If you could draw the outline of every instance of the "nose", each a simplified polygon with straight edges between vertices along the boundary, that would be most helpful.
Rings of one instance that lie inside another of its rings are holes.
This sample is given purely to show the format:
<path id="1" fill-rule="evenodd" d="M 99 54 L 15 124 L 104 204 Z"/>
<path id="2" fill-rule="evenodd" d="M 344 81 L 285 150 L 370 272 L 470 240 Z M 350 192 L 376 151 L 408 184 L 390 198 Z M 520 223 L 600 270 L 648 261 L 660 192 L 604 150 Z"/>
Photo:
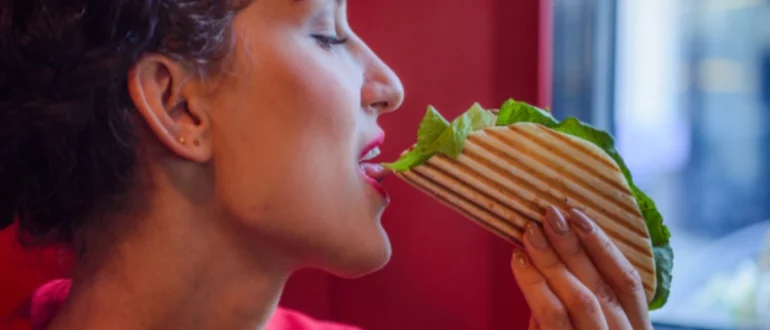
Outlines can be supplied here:
<path id="1" fill-rule="evenodd" d="M 365 68 L 364 81 L 361 98 L 363 107 L 374 111 L 378 114 L 383 114 L 397 110 L 402 105 L 404 98 L 404 88 L 401 81 L 392 69 L 388 66 L 375 54 L 369 49 L 365 62 Z"/>

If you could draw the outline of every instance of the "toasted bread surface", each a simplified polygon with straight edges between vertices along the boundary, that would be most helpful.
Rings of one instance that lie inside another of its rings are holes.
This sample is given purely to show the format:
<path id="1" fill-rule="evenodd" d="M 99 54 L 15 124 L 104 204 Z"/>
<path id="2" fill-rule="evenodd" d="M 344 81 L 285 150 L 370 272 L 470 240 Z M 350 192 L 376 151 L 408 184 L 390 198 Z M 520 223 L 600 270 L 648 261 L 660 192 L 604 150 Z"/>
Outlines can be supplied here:
<path id="1" fill-rule="evenodd" d="M 466 142 L 461 155 L 455 159 L 439 154 L 432 157 L 425 163 L 397 176 L 504 239 L 516 243 L 520 241 L 525 227 L 530 222 L 541 223 L 545 208 L 555 206 L 565 213 L 572 208 L 581 210 L 597 223 L 641 274 L 648 301 L 652 301 L 656 286 L 655 266 L 650 238 L 644 219 L 626 180 L 615 161 L 598 147 L 584 140 L 532 123 L 519 123 L 503 127 L 491 127 L 472 133 Z"/>

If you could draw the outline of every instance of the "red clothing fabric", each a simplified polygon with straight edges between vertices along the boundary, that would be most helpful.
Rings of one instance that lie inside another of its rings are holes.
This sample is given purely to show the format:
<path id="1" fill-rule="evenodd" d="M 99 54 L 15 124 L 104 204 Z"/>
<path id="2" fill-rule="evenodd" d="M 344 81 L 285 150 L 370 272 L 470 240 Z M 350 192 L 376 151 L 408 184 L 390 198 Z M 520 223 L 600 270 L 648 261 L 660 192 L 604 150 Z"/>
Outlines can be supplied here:
<path id="1" fill-rule="evenodd" d="M 15 318 L 9 322 L 10 329 L 26 329 L 21 327 L 22 321 L 27 320 L 29 325 L 28 329 L 35 330 L 44 330 L 50 323 L 65 301 L 69 293 L 71 280 L 67 279 L 58 279 L 46 283 L 35 291 L 26 305 L 19 309 Z M 265 330 L 362 330 L 356 327 L 330 322 L 319 321 L 299 312 L 279 307 L 275 312 Z"/>

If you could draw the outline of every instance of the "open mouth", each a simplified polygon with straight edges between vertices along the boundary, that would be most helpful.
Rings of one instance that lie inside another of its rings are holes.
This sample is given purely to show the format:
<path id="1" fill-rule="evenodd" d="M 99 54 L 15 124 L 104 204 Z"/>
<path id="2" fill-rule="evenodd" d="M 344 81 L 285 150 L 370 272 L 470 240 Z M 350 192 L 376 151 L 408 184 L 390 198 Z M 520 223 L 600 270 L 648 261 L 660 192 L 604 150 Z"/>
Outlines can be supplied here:
<path id="1" fill-rule="evenodd" d="M 376 182 L 380 182 L 386 178 L 389 173 L 389 171 L 379 164 L 372 161 L 379 156 L 381 152 L 379 147 L 375 146 L 369 150 L 360 158 L 359 162 L 359 166 L 363 173 L 369 178 Z"/>
<path id="2" fill-rule="evenodd" d="M 374 159 L 380 155 L 380 150 L 379 146 L 375 146 L 370 149 L 371 150 L 366 151 L 359 161 L 361 162 L 365 162 L 370 161 Z"/>
<path id="3" fill-rule="evenodd" d="M 391 172 L 378 163 L 372 162 L 381 154 L 380 147 L 384 141 L 383 137 L 380 137 L 369 144 L 369 146 L 363 150 L 359 159 L 359 166 L 360 170 L 367 182 L 371 184 L 380 195 L 387 198 L 387 194 L 381 184 L 380 184 L 387 176 Z"/>

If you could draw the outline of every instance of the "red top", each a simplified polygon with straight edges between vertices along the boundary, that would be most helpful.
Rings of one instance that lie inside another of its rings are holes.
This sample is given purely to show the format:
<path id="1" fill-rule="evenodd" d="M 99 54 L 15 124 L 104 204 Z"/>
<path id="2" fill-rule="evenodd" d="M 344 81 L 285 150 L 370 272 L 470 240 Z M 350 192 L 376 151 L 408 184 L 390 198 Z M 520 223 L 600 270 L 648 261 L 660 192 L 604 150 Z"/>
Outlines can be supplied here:
<path id="1" fill-rule="evenodd" d="M 49 324 L 63 304 L 69 292 L 71 280 L 67 279 L 59 279 L 47 283 L 35 290 L 27 305 L 20 308 L 14 320 L 11 320 L 11 329 L 24 329 L 17 326 L 27 320 L 31 326 L 31 330 L 44 330 Z M 265 330 L 362 330 L 356 327 L 340 324 L 315 320 L 298 312 L 279 307 L 275 312 Z"/>

